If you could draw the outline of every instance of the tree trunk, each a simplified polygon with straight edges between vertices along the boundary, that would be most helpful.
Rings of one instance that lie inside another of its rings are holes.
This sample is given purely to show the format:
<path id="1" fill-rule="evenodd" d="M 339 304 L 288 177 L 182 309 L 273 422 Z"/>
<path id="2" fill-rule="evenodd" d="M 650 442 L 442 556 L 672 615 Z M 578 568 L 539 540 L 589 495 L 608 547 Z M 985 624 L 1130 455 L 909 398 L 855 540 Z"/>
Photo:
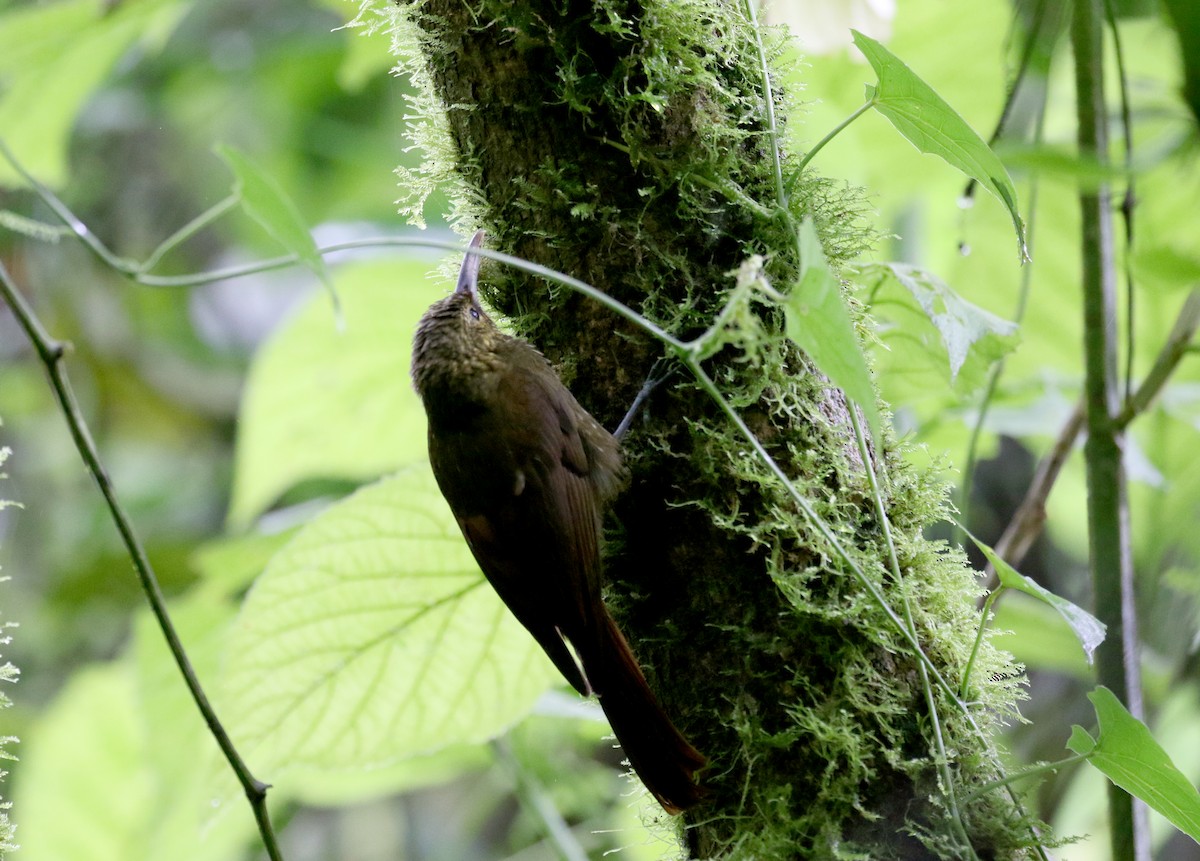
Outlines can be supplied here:
<path id="1" fill-rule="evenodd" d="M 922 680 L 921 665 L 893 622 L 836 558 L 777 481 L 704 392 L 681 374 L 656 393 L 624 442 L 633 480 L 613 511 L 606 567 L 609 601 L 668 713 L 708 760 L 706 801 L 683 816 L 688 848 L 695 858 L 1034 858 L 1036 833 L 1002 788 L 963 803 L 973 789 L 1000 776 L 990 736 L 1012 712 L 1018 684 L 1005 658 L 984 642 L 967 706 Z M 737 267 L 753 254 L 764 254 L 766 278 L 783 292 L 797 279 L 795 232 L 802 217 L 812 215 L 834 266 L 869 244 L 856 193 L 807 174 L 780 208 L 757 35 L 740 4 L 707 0 L 532 0 L 424 0 L 403 6 L 396 26 L 432 99 L 424 144 L 453 161 L 462 215 L 490 232 L 490 246 L 586 280 L 684 339 L 703 333 L 729 297 Z M 958 687 L 977 631 L 975 580 L 960 555 L 922 537 L 922 529 L 942 514 L 943 490 L 931 477 L 914 474 L 886 433 L 876 467 L 904 581 L 896 583 L 844 398 L 783 335 L 779 310 L 754 302 L 737 316 L 730 343 L 704 365 L 772 455 L 844 543 L 899 617 L 907 597 L 921 648 L 952 686 Z M 545 351 L 584 406 L 612 429 L 663 349 L 598 304 L 514 271 L 484 263 L 485 295 L 518 332 Z"/>

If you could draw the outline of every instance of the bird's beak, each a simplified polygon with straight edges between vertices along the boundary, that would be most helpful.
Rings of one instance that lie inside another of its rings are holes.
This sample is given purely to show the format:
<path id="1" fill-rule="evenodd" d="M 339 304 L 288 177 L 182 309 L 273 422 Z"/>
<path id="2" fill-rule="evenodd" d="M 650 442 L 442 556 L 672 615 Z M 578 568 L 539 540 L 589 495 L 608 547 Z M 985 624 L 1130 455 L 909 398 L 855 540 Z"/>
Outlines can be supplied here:
<path id="1" fill-rule="evenodd" d="M 471 295 L 474 300 L 478 301 L 477 279 L 482 257 L 468 250 L 461 267 L 456 289 L 457 294 L 465 293 Z M 469 249 L 476 249 L 480 248 L 485 237 L 485 231 L 479 230 L 474 235 L 469 245 Z"/>

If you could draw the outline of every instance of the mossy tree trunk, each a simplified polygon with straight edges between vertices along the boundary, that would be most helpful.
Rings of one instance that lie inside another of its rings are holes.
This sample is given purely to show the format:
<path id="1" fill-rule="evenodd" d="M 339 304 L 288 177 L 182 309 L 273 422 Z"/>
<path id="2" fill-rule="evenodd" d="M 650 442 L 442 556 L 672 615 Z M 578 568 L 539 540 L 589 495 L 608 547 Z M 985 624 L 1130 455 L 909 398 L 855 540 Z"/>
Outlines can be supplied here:
<path id="1" fill-rule="evenodd" d="M 787 493 L 703 391 L 681 374 L 654 397 L 624 444 L 633 480 L 613 512 L 607 571 L 609 600 L 670 715 L 708 759 L 706 802 L 684 815 L 689 852 L 696 858 L 1015 858 L 1035 855 L 1033 831 L 1001 789 L 964 804 L 966 794 L 999 775 L 990 735 L 1011 711 L 1016 685 L 1001 656 L 985 644 L 969 709 L 922 679 L 920 664 L 893 623 L 806 522 Z M 757 37 L 739 0 L 594 0 L 424 0 L 401 7 L 402 24 L 438 104 L 469 218 L 488 230 L 490 246 L 584 279 L 686 339 L 704 331 L 727 300 L 739 265 L 753 254 L 765 255 L 765 276 L 784 291 L 798 272 L 795 232 L 802 216 L 813 215 L 833 264 L 860 252 L 869 239 L 854 194 L 827 180 L 805 177 L 781 205 Z M 921 538 L 942 507 L 942 489 L 906 467 L 889 438 L 875 455 L 903 581 L 889 575 L 886 545 L 843 398 L 782 335 L 778 309 L 752 302 L 724 348 L 705 366 L 771 453 L 897 609 L 908 601 L 921 647 L 952 685 L 958 685 L 977 630 L 975 580 L 959 556 Z M 546 353 L 585 407 L 612 428 L 663 349 L 598 304 L 502 267 L 484 264 L 485 293 L 516 329 Z"/>

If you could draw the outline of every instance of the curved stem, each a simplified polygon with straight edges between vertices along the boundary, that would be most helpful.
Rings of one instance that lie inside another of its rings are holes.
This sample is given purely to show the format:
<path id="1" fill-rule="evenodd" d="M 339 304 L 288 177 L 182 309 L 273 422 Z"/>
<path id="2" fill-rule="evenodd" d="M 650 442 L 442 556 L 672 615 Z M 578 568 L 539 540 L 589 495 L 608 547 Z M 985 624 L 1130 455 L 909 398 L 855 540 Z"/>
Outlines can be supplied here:
<path id="1" fill-rule="evenodd" d="M 154 268 L 166 254 L 198 232 L 238 205 L 241 201 L 240 194 L 231 194 L 190 221 L 161 243 L 137 268 L 139 274 Z"/>
<path id="2" fill-rule="evenodd" d="M 987 629 L 989 614 L 993 605 L 1005 589 L 1002 584 L 989 592 L 981 610 L 978 632 L 963 675 L 963 679 L 959 691 L 959 696 L 964 700 L 968 698 L 971 673 Z"/>
<path id="3" fill-rule="evenodd" d="M 889 518 L 883 500 L 873 458 L 859 419 L 857 406 L 851 401 L 848 405 L 851 423 L 887 551 L 889 566 L 902 600 L 905 622 L 912 637 L 917 638 L 916 625 L 899 563 Z M 955 783 L 939 718 L 936 698 L 926 666 L 918 661 L 923 691 L 932 727 L 932 736 L 937 753 L 936 762 L 944 787 L 944 796 L 954 830 L 969 858 L 979 860 L 967 833 L 956 798 Z"/>
<path id="4" fill-rule="evenodd" d="M 842 131 L 861 115 L 875 105 L 876 101 L 873 97 L 857 109 L 827 134 L 811 149 L 803 156 L 785 187 L 786 192 L 790 194 L 802 174 L 803 170 L 822 148 L 832 140 Z"/>
<path id="5" fill-rule="evenodd" d="M 1091 754 L 1083 754 L 1070 757 L 1054 763 L 1050 763 L 1028 769 L 1016 774 L 992 781 L 978 788 L 965 799 L 964 803 L 969 803 L 994 789 L 1011 785 L 1020 780 L 1030 777 L 1056 772 L 1063 768 L 1088 759 Z"/>
<path id="6" fill-rule="evenodd" d="M 759 60 L 767 125 L 771 144 L 770 148 L 776 187 L 777 205 L 781 208 L 786 208 L 789 189 L 785 188 L 780 153 L 780 140 L 774 106 L 774 97 L 766 53 L 762 39 L 761 29 L 758 24 L 756 8 L 758 0 L 745 0 L 745 7 L 748 19 L 754 32 L 756 48 Z"/>
<path id="7" fill-rule="evenodd" d="M 103 465 L 64 368 L 65 345 L 50 336 L 16 287 L 5 267 L 0 262 L 0 294 L 11 308 L 44 365 L 80 456 L 99 488 L 131 560 L 155 618 L 196 705 L 249 799 L 268 856 L 274 861 L 282 859 L 266 805 L 267 785 L 253 776 L 220 722 L 201 685 L 167 611 L 165 599 L 152 566 L 128 516 L 119 501 L 109 475 Z"/>

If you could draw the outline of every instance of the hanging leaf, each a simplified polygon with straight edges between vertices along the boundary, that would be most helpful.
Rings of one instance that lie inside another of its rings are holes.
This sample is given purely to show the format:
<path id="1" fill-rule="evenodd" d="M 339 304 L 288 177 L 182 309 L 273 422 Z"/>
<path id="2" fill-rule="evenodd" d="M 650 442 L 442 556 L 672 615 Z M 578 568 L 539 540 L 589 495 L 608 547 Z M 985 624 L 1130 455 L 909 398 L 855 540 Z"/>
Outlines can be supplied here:
<path id="1" fill-rule="evenodd" d="M 535 700 L 559 677 L 538 645 L 506 608 L 479 571 L 425 462 L 357 492 L 310 522 L 272 561 L 252 588 L 231 633 L 224 679 L 223 715 L 231 732 L 261 770 L 376 768 L 448 748 L 492 739 L 531 710 Z"/>
<path id="2" fill-rule="evenodd" d="M 799 281 L 786 295 L 785 311 L 787 336 L 806 352 L 819 369 L 857 404 L 867 419 L 872 435 L 878 438 L 880 422 L 875 393 L 859 340 L 845 303 L 839 281 L 829 268 L 812 219 L 806 217 L 799 228 L 801 260 Z"/>
<path id="3" fill-rule="evenodd" d="M 900 133 L 923 153 L 935 155 L 978 182 L 1004 204 L 1009 211 L 1016 232 L 1020 259 L 1028 260 L 1024 225 L 1018 209 L 1016 191 L 1004 165 L 987 144 L 954 109 L 904 63 L 876 40 L 852 30 L 854 42 L 878 75 L 878 84 L 867 87 L 867 97 L 877 111 L 887 118 Z"/>
<path id="4" fill-rule="evenodd" d="M 244 154 L 230 146 L 222 144 L 215 148 L 217 153 L 228 165 L 235 177 L 234 192 L 240 196 L 241 203 L 246 212 L 288 251 L 296 256 L 301 263 L 314 272 L 330 294 L 336 309 L 338 305 L 338 298 L 326 264 L 296 206 L 274 179 L 263 171 Z"/>
<path id="5" fill-rule="evenodd" d="M 1066 620 L 1078 639 L 1090 664 L 1095 650 L 1106 636 L 1106 626 L 1089 613 L 1066 599 L 1054 594 L 1040 585 L 1021 574 L 996 554 L 995 550 L 968 533 L 972 540 L 993 566 L 1002 585 L 1023 592 L 1040 600 L 1052 607 Z"/>

